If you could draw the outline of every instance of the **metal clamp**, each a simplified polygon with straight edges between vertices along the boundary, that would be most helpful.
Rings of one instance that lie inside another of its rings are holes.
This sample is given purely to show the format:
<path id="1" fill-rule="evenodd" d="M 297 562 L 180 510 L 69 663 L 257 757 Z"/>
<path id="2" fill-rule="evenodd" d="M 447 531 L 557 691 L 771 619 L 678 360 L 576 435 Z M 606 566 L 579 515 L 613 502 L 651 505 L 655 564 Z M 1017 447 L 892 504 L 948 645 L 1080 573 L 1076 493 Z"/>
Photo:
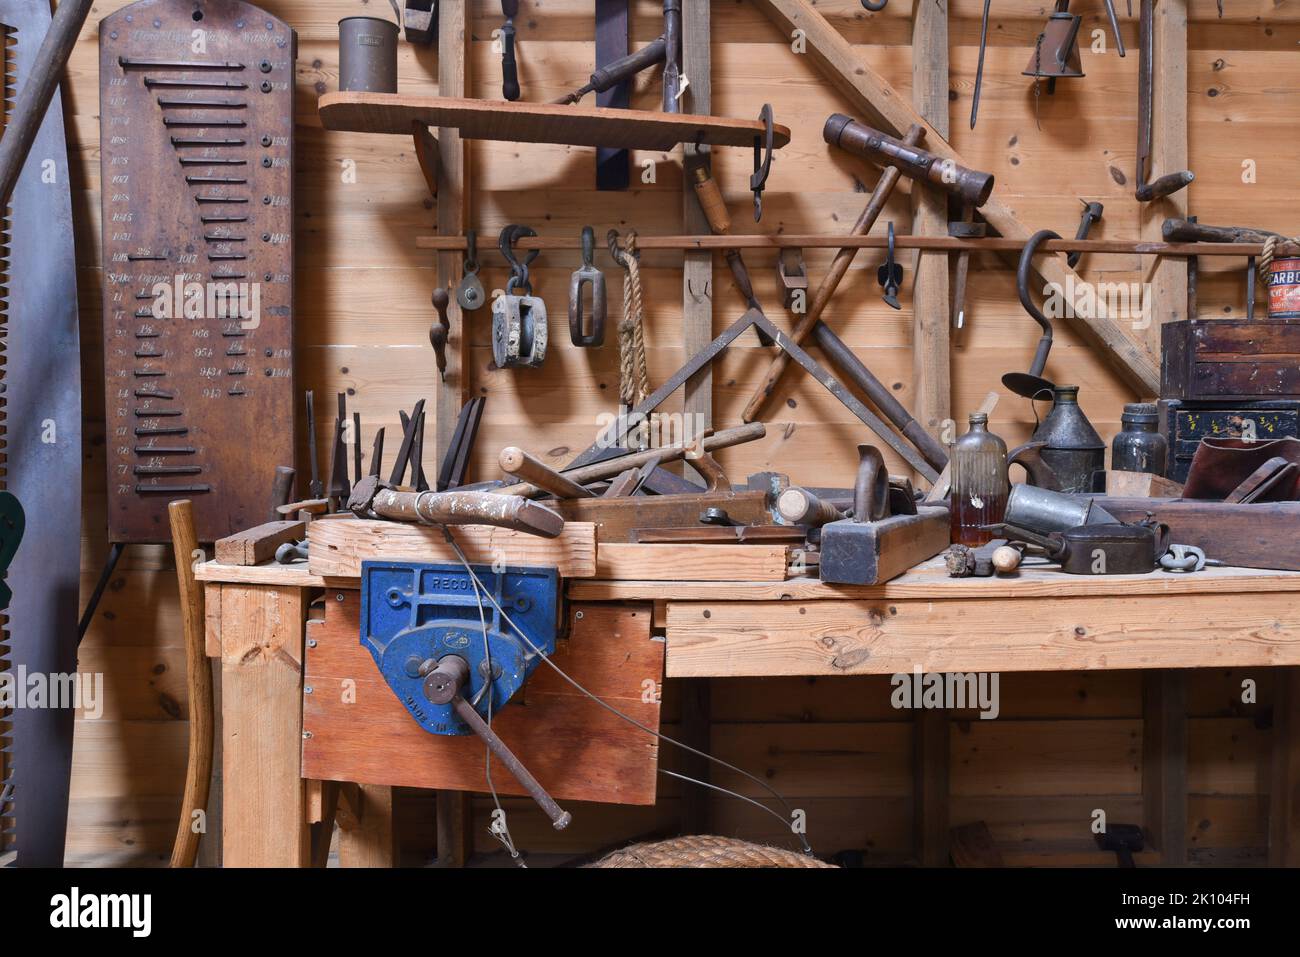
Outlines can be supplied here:
<path id="1" fill-rule="evenodd" d="M 750 178 L 750 189 L 754 195 L 754 218 L 756 223 L 761 220 L 762 210 L 762 194 L 768 179 L 773 158 L 774 144 L 774 126 L 773 111 L 770 104 L 764 104 L 760 112 L 759 119 L 765 126 L 763 137 L 755 136 L 753 142 L 754 170 Z"/>
<path id="2" fill-rule="evenodd" d="M 571 275 L 569 301 L 569 323 L 571 339 L 574 345 L 580 347 L 599 347 L 604 341 L 607 310 L 606 282 L 603 274 L 594 264 L 594 229 L 590 226 L 584 226 L 581 234 L 582 266 Z M 585 331 L 583 285 L 590 285 L 592 301 L 589 333 Z"/>

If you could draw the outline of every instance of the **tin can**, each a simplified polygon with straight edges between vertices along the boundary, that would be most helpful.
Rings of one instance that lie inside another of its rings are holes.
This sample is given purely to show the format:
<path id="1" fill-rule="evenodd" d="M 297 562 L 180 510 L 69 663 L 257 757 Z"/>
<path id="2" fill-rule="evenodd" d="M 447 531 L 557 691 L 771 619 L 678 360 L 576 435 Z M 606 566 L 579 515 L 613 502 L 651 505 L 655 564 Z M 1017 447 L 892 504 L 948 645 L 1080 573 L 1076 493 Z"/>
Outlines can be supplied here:
<path id="1" fill-rule="evenodd" d="M 1287 319 L 1300 318 L 1300 258 L 1283 258 L 1272 261 L 1268 285 L 1268 317 Z"/>
<path id="2" fill-rule="evenodd" d="M 368 17 L 348 17 L 339 21 L 339 90 L 379 93 L 397 93 L 397 58 L 398 28 L 394 23 L 384 19 Z"/>

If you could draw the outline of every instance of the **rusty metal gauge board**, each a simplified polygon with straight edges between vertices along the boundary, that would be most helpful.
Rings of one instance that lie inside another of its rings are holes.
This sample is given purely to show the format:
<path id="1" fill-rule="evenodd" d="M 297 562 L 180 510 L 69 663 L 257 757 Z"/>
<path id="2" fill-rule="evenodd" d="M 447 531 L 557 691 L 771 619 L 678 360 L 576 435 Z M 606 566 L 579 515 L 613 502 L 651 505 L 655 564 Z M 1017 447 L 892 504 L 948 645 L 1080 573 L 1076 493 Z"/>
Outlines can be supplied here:
<path id="1" fill-rule="evenodd" d="M 56 92 L 43 118 L 5 211 L 0 248 L 0 344 L 3 355 L 3 401 L 0 405 L 0 435 L 4 461 L 3 488 L 18 498 L 27 523 L 6 576 L 12 596 L 0 633 L 0 671 L 7 671 L 8 701 L 22 700 L 35 676 L 75 675 L 81 519 L 81 403 L 78 318 L 68 163 L 60 98 Z M 49 698 L 48 707 L 18 706 L 0 714 L 0 854 L 12 847 L 20 866 L 61 866 L 68 807 L 74 714 L 73 702 L 62 696 Z M 0 51 L 4 100 L 9 104 L 40 67 L 36 56 L 51 25 L 50 5 L 42 0 L 0 0 Z M 14 533 L 13 516 L 0 516 L 0 542 Z"/>
<path id="2" fill-rule="evenodd" d="M 240 0 L 142 0 L 105 17 L 100 23 L 101 169 L 109 540 L 115 542 L 169 542 L 166 506 L 171 499 L 192 499 L 199 541 L 211 541 L 263 521 L 276 466 L 293 464 L 293 106 L 296 36 L 284 22 Z"/>

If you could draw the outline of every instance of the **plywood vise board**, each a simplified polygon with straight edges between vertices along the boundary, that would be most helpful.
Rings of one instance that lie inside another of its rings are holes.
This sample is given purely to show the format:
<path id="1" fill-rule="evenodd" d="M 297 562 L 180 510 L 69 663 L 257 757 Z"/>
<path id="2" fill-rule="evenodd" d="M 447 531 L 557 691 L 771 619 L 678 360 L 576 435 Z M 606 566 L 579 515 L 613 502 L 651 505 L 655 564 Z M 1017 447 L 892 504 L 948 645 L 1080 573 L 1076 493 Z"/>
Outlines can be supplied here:
<path id="1" fill-rule="evenodd" d="M 350 590 L 327 594 L 326 619 L 309 622 L 304 681 L 302 771 L 304 778 L 464 791 L 487 791 L 484 742 L 476 736 L 446 736 L 426 734 L 396 698 L 359 641 L 360 592 Z M 647 805 L 655 803 L 659 741 L 627 723 L 572 687 L 543 663 L 509 704 L 493 717 L 493 728 L 555 800 Z M 664 673 L 664 644 L 651 638 L 651 606 L 591 604 L 570 608 L 568 637 L 560 641 L 553 660 L 580 684 L 642 724 L 657 730 L 660 722 L 658 695 L 644 693 L 650 681 L 656 688 Z M 525 792 L 499 761 L 493 761 L 493 782 L 499 794 L 522 796 Z"/>

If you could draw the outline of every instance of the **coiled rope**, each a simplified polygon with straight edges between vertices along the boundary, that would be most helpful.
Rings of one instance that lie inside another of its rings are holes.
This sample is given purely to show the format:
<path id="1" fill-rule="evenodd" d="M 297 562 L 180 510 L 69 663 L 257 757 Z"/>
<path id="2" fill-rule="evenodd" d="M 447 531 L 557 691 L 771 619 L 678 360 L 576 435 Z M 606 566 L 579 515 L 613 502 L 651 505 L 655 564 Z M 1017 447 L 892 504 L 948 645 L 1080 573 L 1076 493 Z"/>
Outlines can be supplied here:
<path id="1" fill-rule="evenodd" d="M 625 270 L 623 304 L 623 315 L 618 327 L 620 354 L 620 403 L 629 409 L 641 403 L 650 393 L 644 337 L 644 306 L 635 231 L 629 231 L 625 245 L 621 250 L 618 246 L 618 232 L 611 229 L 608 237 L 611 256 Z"/>

